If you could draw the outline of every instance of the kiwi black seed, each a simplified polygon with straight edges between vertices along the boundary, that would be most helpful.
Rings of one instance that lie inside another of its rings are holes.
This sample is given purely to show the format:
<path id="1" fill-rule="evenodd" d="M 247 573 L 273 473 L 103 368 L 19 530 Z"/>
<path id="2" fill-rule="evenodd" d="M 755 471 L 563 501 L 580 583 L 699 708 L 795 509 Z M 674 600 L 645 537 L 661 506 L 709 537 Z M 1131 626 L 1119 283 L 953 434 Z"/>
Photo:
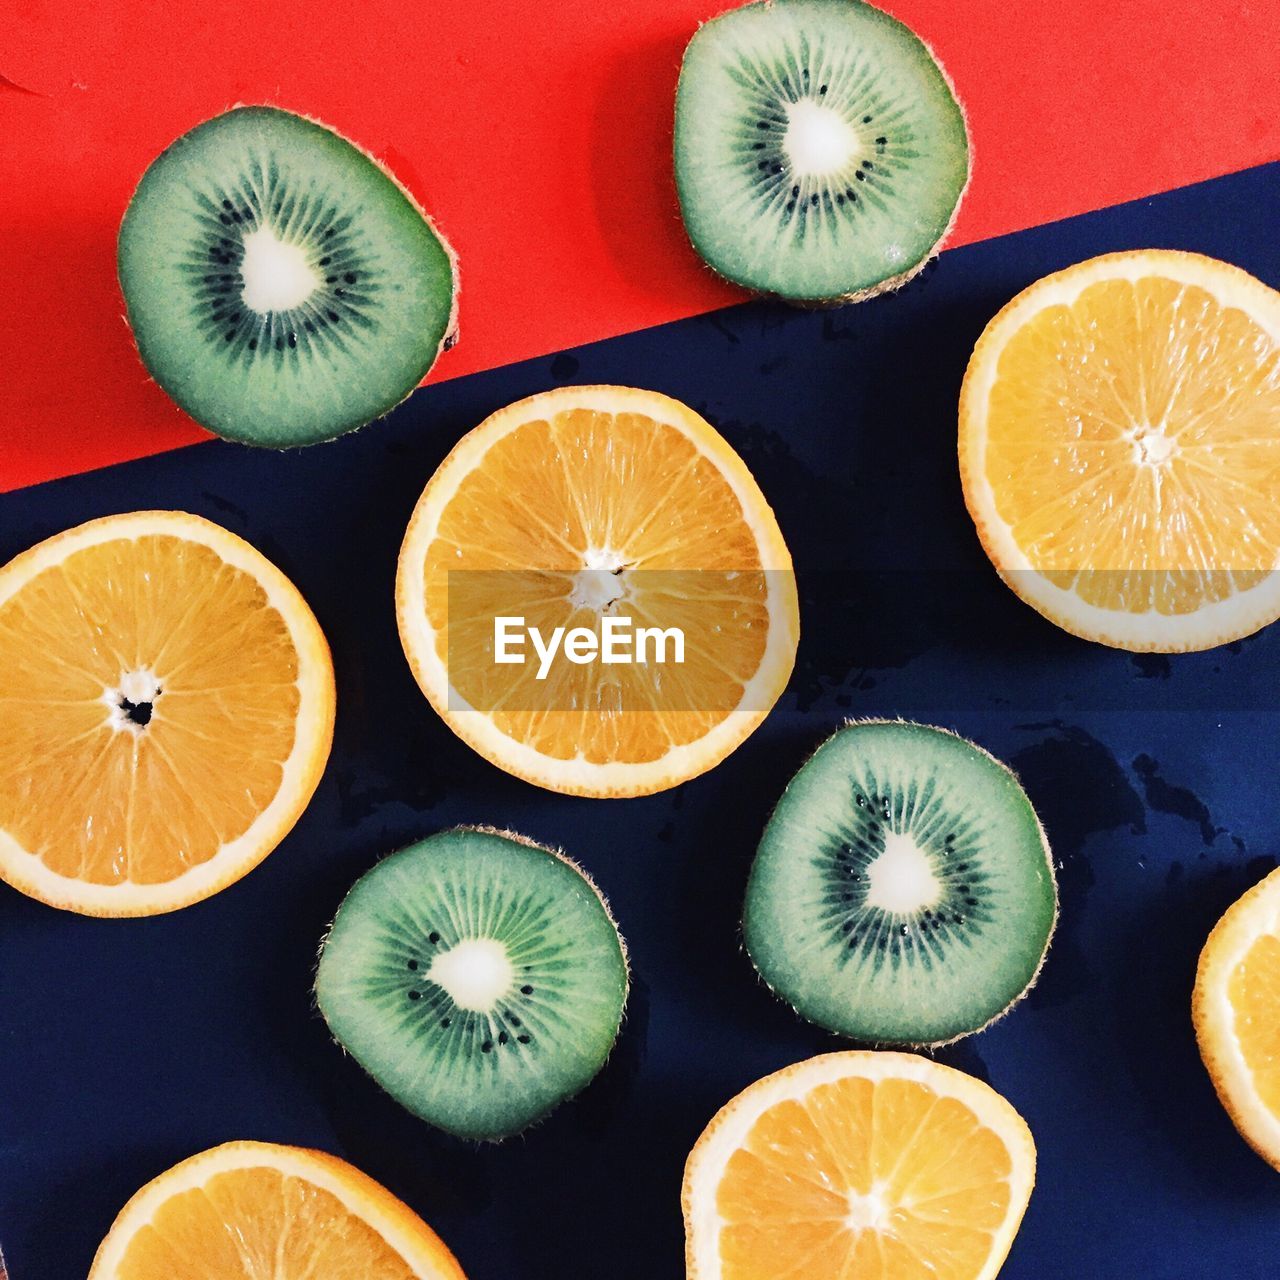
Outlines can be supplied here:
<path id="1" fill-rule="evenodd" d="M 461 827 L 430 837 L 385 859 L 362 877 L 345 897 L 321 952 L 316 987 L 319 1007 L 335 1037 L 382 1087 L 413 1114 L 446 1131 L 471 1139 L 496 1140 L 518 1133 L 587 1085 L 605 1063 L 618 1035 L 629 984 L 625 948 L 603 898 L 579 868 L 557 853 L 510 834 Z"/>
<path id="2" fill-rule="evenodd" d="M 275 108 L 242 106 L 205 122 L 175 141 L 147 169 L 126 211 L 119 238 L 118 269 L 129 320 L 142 358 L 155 380 L 196 420 L 222 437 L 282 448 L 333 438 L 384 415 L 416 387 L 454 333 L 457 288 L 454 257 L 446 242 L 392 176 L 354 145 L 315 121 Z"/>
<path id="3" fill-rule="evenodd" d="M 945 74 L 925 44 L 896 19 L 859 0 L 769 0 L 732 11 L 702 26 L 686 49 L 676 98 L 675 169 L 682 214 L 693 245 L 714 270 L 747 288 L 809 305 L 855 300 L 901 284 L 921 268 L 948 232 L 969 177 L 969 149 L 964 115 Z"/>
<path id="4" fill-rule="evenodd" d="M 746 948 L 764 981 L 808 1020 L 860 1042 L 917 1047 L 940 1044 L 981 1029 L 1014 1005 L 1036 980 L 1056 923 L 1057 895 L 1048 843 L 1030 801 L 1011 770 L 980 748 L 946 730 L 898 721 L 866 721 L 847 726 L 825 742 L 789 783 L 765 831 L 750 875 L 743 925 Z"/>

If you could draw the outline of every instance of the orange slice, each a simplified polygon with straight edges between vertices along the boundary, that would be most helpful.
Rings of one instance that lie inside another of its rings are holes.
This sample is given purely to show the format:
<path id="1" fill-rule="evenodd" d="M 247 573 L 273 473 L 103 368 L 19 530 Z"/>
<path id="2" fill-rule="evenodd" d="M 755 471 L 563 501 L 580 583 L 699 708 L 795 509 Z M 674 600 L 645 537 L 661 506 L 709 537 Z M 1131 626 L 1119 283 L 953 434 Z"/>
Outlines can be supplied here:
<path id="1" fill-rule="evenodd" d="M 1267 1161 L 1280 1170 L 1280 871 L 1273 872 L 1228 909 L 1209 937 L 1200 957 L 1193 998 L 1193 1018 L 1201 1054 L 1221 1101 L 1244 1138 Z"/>
<path id="2" fill-rule="evenodd" d="M 1246 636 L 1280 616 L 1280 360 L 1280 295 L 1236 267 L 1188 252 L 1142 251 L 1101 256 L 1047 277 L 1018 295 L 988 324 L 969 362 L 960 401 L 959 454 L 965 498 L 984 547 L 1007 585 L 1044 615 L 1074 634 L 1129 650 L 1169 652 L 1204 649 Z"/>
<path id="3" fill-rule="evenodd" d="M 707 422 L 683 404 L 655 392 L 619 387 L 571 387 L 524 399 L 492 415 L 458 444 L 430 480 L 413 514 L 398 562 L 397 605 L 401 639 L 415 675 L 428 700 L 461 738 L 502 769 L 552 790 L 595 796 L 637 795 L 671 787 L 713 767 L 755 730 L 781 693 L 793 667 L 798 637 L 798 606 L 791 561 L 773 513 L 742 460 Z M 600 634 L 610 616 L 631 627 L 681 632 L 684 650 L 645 648 L 643 664 L 576 663 L 561 656 L 539 676 L 540 662 L 527 644 L 523 664 L 498 664 L 495 620 L 515 617 L 549 638 L 558 626 Z"/>
<path id="4" fill-rule="evenodd" d="M 139 916 L 168 911 L 201 900 L 243 876 L 283 839 L 307 804 L 321 776 L 332 738 L 335 694 L 330 654 L 316 620 L 295 587 L 253 547 L 218 525 L 182 512 L 140 512 L 92 521 L 38 544 L 0 571 L 0 878 L 51 905 L 94 915 Z"/>
<path id="5" fill-rule="evenodd" d="M 997 1274 L 1015 1237 L 1034 1183 L 1035 1151 L 1028 1127 L 1010 1104 L 992 1089 L 967 1075 L 915 1055 L 883 1052 L 841 1052 L 812 1058 L 753 1084 L 718 1113 L 692 1150 L 684 1177 L 688 1280 L 961 1280 L 989 1280 Z"/>
<path id="6" fill-rule="evenodd" d="M 176 1165 L 142 1188 L 124 1207 L 96 1254 L 89 1280 L 274 1280 L 466 1280 L 458 1263 L 434 1232 L 386 1189 L 346 1162 L 321 1152 L 257 1142 L 234 1142 L 208 1150 Z"/>

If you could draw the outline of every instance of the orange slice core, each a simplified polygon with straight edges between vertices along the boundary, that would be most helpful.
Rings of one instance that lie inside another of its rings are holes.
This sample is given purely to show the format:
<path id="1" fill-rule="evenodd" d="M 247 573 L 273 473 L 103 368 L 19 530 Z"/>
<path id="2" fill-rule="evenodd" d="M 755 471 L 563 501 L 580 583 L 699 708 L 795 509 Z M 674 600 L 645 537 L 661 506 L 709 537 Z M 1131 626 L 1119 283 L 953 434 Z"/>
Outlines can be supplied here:
<path id="1" fill-rule="evenodd" d="M 276 795 L 294 742 L 300 697 L 298 656 L 285 622 L 254 577 L 230 565 L 209 547 L 176 536 L 153 535 L 89 545 L 43 570 L 0 606 L 0 657 L 6 730 L 0 737 L 0 827 L 56 874 L 100 885 L 159 884 L 209 860 L 248 829 Z"/>

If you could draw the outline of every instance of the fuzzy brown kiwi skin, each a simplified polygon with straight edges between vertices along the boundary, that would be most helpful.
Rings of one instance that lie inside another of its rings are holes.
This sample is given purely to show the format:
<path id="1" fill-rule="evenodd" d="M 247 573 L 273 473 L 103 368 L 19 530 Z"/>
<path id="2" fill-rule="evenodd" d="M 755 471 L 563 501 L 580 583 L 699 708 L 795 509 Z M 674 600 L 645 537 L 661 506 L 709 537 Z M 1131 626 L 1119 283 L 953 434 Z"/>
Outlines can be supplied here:
<path id="1" fill-rule="evenodd" d="M 560 849 L 542 844 L 520 833 L 487 824 L 460 824 L 431 834 L 438 835 L 466 832 L 499 837 L 549 855 L 570 868 L 580 876 L 596 896 L 617 937 L 624 967 L 623 1009 L 613 1047 L 597 1073 L 579 1092 L 584 1091 L 605 1069 L 625 1025 L 632 977 L 629 949 L 605 896 L 588 873 Z M 550 1119 L 560 1107 L 579 1095 L 570 1094 L 561 1099 L 548 1111 L 521 1130 L 501 1137 L 462 1139 L 479 1147 L 499 1145 L 514 1138 L 524 1136 Z M 311 1001 L 313 1016 L 325 1021 L 319 1007 L 316 986 L 320 959 L 336 921 L 336 914 L 324 932 L 317 951 L 311 986 Z M 329 1030 L 329 1037 L 344 1056 L 351 1057 L 350 1050 Z"/>
<path id="2" fill-rule="evenodd" d="M 594 893 L 618 938 L 625 971 L 624 1006 L 623 1017 L 625 1021 L 625 1001 L 629 999 L 631 983 L 631 967 L 629 949 L 607 899 L 594 880 L 584 868 L 560 849 L 542 844 L 522 834 L 506 829 L 483 824 L 461 824 L 446 830 L 450 832 L 471 832 L 500 837 L 550 855 L 577 873 Z"/>
<path id="3" fill-rule="evenodd" d="M 981 1026 L 941 1040 L 915 1042 L 911 1041 L 866 1042 L 866 1047 L 876 1049 L 905 1049 L 917 1051 L 930 1051 L 940 1049 L 973 1035 L 979 1035 L 1006 1017 L 1034 989 L 1046 961 L 1060 920 L 1060 900 L 1051 849 L 1042 823 L 1028 796 L 1028 803 L 1034 818 L 1054 895 L 1054 914 L 1042 954 L 1034 972 L 1026 986 L 1012 1001 Z M 1026 793 L 1016 773 L 1007 764 L 978 744 L 947 728 L 897 717 L 867 717 L 846 719 L 835 732 L 823 738 L 792 776 L 783 792 L 783 796 L 799 774 L 822 746 L 843 729 L 866 725 L 894 724 L 934 730 L 957 739 L 995 764 Z M 740 922 L 739 929 L 739 946 L 760 982 L 775 999 L 791 1008 L 797 1017 L 814 1026 L 786 997 L 772 986 L 756 967 L 748 953 Z M 850 1041 L 856 1045 L 864 1042 Z"/>
<path id="4" fill-rule="evenodd" d="M 914 31 L 908 28 L 933 60 L 959 110 L 966 137 L 966 176 L 947 224 L 924 256 L 907 270 L 863 289 L 823 298 L 799 298 L 757 289 L 722 272 L 705 259 L 687 233 L 687 228 L 682 215 L 680 221 L 688 242 L 702 265 L 715 276 L 755 296 L 774 299 L 800 310 L 820 311 L 833 309 L 868 300 L 881 294 L 896 291 L 908 283 L 937 258 L 953 230 L 965 197 L 972 181 L 973 167 L 973 142 L 966 109 L 953 80 L 931 45 Z M 758 0 L 764 9 L 774 8 L 774 0 Z M 699 24 L 698 29 L 712 22 L 714 18 Z M 682 60 L 680 79 L 685 74 L 685 67 Z M 852 5 L 866 0 L 847 0 Z"/>
<path id="5" fill-rule="evenodd" d="M 413 194 L 383 162 L 348 136 L 316 117 L 272 103 L 252 103 L 236 102 L 224 110 L 209 116 L 186 129 L 169 147 L 197 128 L 233 111 L 249 108 L 264 108 L 295 116 L 340 138 L 377 167 L 396 187 L 432 230 L 449 261 L 451 276 L 451 310 L 445 329 L 429 367 L 420 380 L 399 400 L 366 426 L 383 419 L 411 397 L 423 384 L 438 362 L 441 355 L 456 346 L 460 336 L 459 317 L 460 278 L 458 257 L 450 242 Z M 147 376 L 147 380 L 153 383 L 203 430 L 219 435 L 203 424 L 165 388 L 158 383 L 144 361 L 125 305 L 121 318 L 129 333 L 130 341 Z M 234 440 L 249 447 L 284 452 L 313 445 L 273 445 Z M 132 190 L 126 205 L 127 214 L 149 169 L 149 164 Z M 318 444 L 333 443 L 364 428 L 354 428 L 328 440 L 313 442 Z M 123 287 L 117 279 L 123 303 Z M 165 147 L 156 158 L 169 149 Z M 231 441 L 231 437 L 217 437 Z"/>

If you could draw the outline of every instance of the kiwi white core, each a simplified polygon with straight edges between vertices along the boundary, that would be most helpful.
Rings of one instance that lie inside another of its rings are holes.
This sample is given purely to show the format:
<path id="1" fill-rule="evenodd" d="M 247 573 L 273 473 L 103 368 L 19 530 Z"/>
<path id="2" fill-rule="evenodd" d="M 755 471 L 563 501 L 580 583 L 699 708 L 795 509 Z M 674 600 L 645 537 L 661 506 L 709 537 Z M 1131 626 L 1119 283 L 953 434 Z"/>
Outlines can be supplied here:
<path id="1" fill-rule="evenodd" d="M 458 1008 L 481 1013 L 491 1012 L 514 987 L 515 971 L 504 944 L 494 939 L 466 939 L 435 956 L 426 974 L 427 980 L 443 988 Z"/>
<path id="2" fill-rule="evenodd" d="M 243 282 L 242 299 L 245 306 L 261 315 L 276 311 L 286 311 L 304 304 L 319 287 L 320 281 L 301 247 L 280 240 L 269 226 L 262 226 L 243 238 L 243 258 L 240 269 Z"/>
<path id="3" fill-rule="evenodd" d="M 863 149 L 858 135 L 841 113 L 811 99 L 803 98 L 787 105 L 788 122 L 783 142 L 783 147 L 793 173 L 797 177 L 821 177 L 844 171 Z"/>
<path id="4" fill-rule="evenodd" d="M 941 887 L 927 855 L 909 835 L 890 831 L 885 837 L 883 850 L 867 869 L 869 887 L 866 900 L 869 905 L 888 913 L 912 914 L 933 906 L 941 896 Z"/>

